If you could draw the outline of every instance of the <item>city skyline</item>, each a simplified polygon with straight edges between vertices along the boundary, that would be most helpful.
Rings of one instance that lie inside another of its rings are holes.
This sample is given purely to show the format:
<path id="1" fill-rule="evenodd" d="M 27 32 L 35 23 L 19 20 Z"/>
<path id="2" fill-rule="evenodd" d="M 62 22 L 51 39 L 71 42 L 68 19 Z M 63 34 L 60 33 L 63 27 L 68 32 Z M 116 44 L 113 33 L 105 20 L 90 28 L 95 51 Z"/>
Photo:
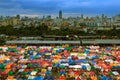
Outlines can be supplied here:
<path id="1" fill-rule="evenodd" d="M 61 9 L 63 12 L 63 17 L 76 16 L 81 16 L 79 15 L 84 14 L 86 16 L 98 16 L 96 15 L 101 16 L 99 15 L 104 14 L 108 16 L 112 16 L 116 15 L 120 13 L 119 6 L 120 8 L 120 1 L 118 0 L 68 0 L 70 1 L 64 0 L 43 0 L 45 1 L 41 0 L 1 0 L 0 3 L 0 15 L 3 16 L 13 16 L 17 14 L 20 14 L 21 16 L 36 17 L 40 17 L 50 15 L 53 17 L 57 17 L 58 15 L 58 13 Z"/>

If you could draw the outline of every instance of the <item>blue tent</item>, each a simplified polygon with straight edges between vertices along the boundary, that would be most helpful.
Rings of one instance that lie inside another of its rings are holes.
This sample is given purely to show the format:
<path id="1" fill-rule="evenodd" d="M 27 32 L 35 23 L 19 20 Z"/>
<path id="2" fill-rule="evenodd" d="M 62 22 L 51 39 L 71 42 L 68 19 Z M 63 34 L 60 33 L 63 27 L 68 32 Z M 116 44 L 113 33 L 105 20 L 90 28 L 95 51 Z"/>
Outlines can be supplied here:
<path id="1" fill-rule="evenodd" d="M 46 76 L 45 75 L 44 80 L 54 80 L 54 77 L 52 76 Z"/>
<path id="2" fill-rule="evenodd" d="M 59 49 L 57 49 L 56 52 L 61 52 L 61 50 Z"/>
<path id="3" fill-rule="evenodd" d="M 32 50 L 28 50 L 27 53 L 31 55 L 33 54 L 33 51 Z"/>
<path id="4" fill-rule="evenodd" d="M 18 45 L 17 48 L 22 48 L 22 46 Z"/>
<path id="5" fill-rule="evenodd" d="M 84 65 L 82 65 L 82 69 L 86 69 L 86 66 Z"/>
<path id="6" fill-rule="evenodd" d="M 37 52 L 36 56 L 37 55 L 42 55 L 42 53 L 41 52 Z"/>
<path id="7" fill-rule="evenodd" d="M 120 68 L 120 66 L 112 66 L 112 68 Z"/>
<path id="8" fill-rule="evenodd" d="M 87 61 L 85 60 L 75 60 L 76 63 L 80 63 L 78 62 L 84 63 Z"/>
<path id="9" fill-rule="evenodd" d="M 109 47 L 107 47 L 106 50 L 111 50 L 111 48 Z"/>
<path id="10" fill-rule="evenodd" d="M 103 75 L 99 76 L 101 77 L 101 80 L 107 80 L 107 76 Z"/>
<path id="11" fill-rule="evenodd" d="M 71 59 L 71 60 L 68 61 L 69 65 L 76 65 L 76 62 L 75 61 Z"/>
<path id="12" fill-rule="evenodd" d="M 6 63 L 10 62 L 10 60 L 4 60 L 4 63 Z"/>
<path id="13" fill-rule="evenodd" d="M 32 80 L 42 80 L 45 79 L 41 76 L 37 76 Z"/>
<path id="14" fill-rule="evenodd" d="M 17 80 L 29 80 L 26 78 L 17 78 Z"/>
<path id="15" fill-rule="evenodd" d="M 63 63 L 68 62 L 68 60 L 63 59 L 62 58 L 60 62 Z"/>
<path id="16" fill-rule="evenodd" d="M 91 51 L 89 49 L 85 49 L 84 52 L 85 53 L 87 54 Z"/>
<path id="17" fill-rule="evenodd" d="M 31 72 L 26 72 L 27 74 L 31 74 Z"/>
<path id="18" fill-rule="evenodd" d="M 30 59 L 34 59 L 34 56 L 32 55 L 31 54 Z"/>
<path id="19" fill-rule="evenodd" d="M 50 73 L 52 72 L 47 70 L 46 73 L 47 75 L 52 74 Z"/>
<path id="20" fill-rule="evenodd" d="M 91 60 L 92 64 L 96 64 L 97 63 L 93 60 Z"/>
<path id="21" fill-rule="evenodd" d="M 109 76 L 108 75 L 107 80 L 113 80 L 113 78 Z"/>
<path id="22" fill-rule="evenodd" d="M 97 55 L 96 56 L 92 56 L 92 59 L 99 58 Z"/>

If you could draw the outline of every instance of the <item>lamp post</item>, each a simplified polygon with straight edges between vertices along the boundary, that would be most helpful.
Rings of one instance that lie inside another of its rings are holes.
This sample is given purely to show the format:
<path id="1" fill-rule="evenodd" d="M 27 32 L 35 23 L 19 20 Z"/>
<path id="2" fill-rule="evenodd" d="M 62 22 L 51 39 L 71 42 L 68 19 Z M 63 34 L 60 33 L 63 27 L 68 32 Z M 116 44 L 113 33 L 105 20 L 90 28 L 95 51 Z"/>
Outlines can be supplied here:
<path id="1" fill-rule="evenodd" d="M 80 46 L 82 46 L 82 38 L 78 37 L 80 36 L 74 35 L 75 38 L 79 39 L 80 43 Z"/>

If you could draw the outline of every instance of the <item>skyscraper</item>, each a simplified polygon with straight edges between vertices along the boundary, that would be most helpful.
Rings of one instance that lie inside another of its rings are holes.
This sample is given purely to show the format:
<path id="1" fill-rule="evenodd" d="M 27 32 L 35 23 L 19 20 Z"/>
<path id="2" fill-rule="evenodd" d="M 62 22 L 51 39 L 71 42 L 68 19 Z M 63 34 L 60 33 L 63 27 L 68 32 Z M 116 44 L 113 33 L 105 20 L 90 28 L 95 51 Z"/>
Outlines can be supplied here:
<path id="1" fill-rule="evenodd" d="M 102 13 L 102 20 L 105 16 L 104 13 L 103 15 Z"/>
<path id="2" fill-rule="evenodd" d="M 83 19 L 83 14 L 81 14 L 81 18 Z"/>
<path id="3" fill-rule="evenodd" d="M 20 15 L 18 13 L 16 16 L 17 19 L 20 19 Z"/>
<path id="4" fill-rule="evenodd" d="M 60 9 L 59 14 L 59 19 L 62 19 L 62 11 Z"/>

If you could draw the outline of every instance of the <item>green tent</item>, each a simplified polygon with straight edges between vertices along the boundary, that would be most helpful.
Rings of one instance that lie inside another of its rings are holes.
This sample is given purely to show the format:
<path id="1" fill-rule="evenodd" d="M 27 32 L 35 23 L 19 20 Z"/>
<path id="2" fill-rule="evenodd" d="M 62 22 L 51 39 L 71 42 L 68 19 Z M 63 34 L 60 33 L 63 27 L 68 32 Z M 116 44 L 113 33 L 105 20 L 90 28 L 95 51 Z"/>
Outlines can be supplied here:
<path id="1" fill-rule="evenodd" d="M 24 54 L 25 59 L 29 57 L 26 53 L 25 56 Z"/>
<path id="2" fill-rule="evenodd" d="M 0 69 L 4 69 L 5 68 L 5 64 L 3 63 L 0 64 Z"/>
<path id="3" fill-rule="evenodd" d="M 68 46 L 68 47 L 65 48 L 70 51 L 72 48 L 72 46 Z"/>
<path id="4" fill-rule="evenodd" d="M 32 63 L 30 63 L 26 66 L 31 67 L 32 65 Z"/>
<path id="5" fill-rule="evenodd" d="M 36 68 L 32 71 L 34 71 L 38 72 L 38 69 Z"/>
<path id="6" fill-rule="evenodd" d="M 26 75 L 28 73 L 26 72 L 21 72 L 22 75 Z"/>
<path id="7" fill-rule="evenodd" d="M 4 49 L 0 48 L 0 52 L 1 51 Z"/>
<path id="8" fill-rule="evenodd" d="M 28 45 L 24 45 L 23 48 L 26 48 L 27 46 Z"/>
<path id="9" fill-rule="evenodd" d="M 110 75 L 114 75 L 113 74 L 111 71 L 107 73 Z"/>
<path id="10" fill-rule="evenodd" d="M 40 56 L 35 55 L 34 58 L 37 59 L 35 58 L 40 58 Z"/>
<path id="11" fill-rule="evenodd" d="M 37 47 L 37 51 L 40 51 L 42 49 L 38 48 Z"/>
<path id="12" fill-rule="evenodd" d="M 91 69 L 95 69 L 94 65 L 91 65 Z"/>
<path id="13" fill-rule="evenodd" d="M 60 65 L 60 68 L 65 68 L 65 66 L 64 65 Z"/>
<path id="14" fill-rule="evenodd" d="M 18 52 L 17 48 L 8 48 L 8 51 Z"/>
<path id="15" fill-rule="evenodd" d="M 8 74 L 9 75 L 13 75 L 15 73 L 13 71 L 9 71 Z"/>
<path id="16" fill-rule="evenodd" d="M 4 72 L 5 70 L 6 69 L 1 69 L 0 72 Z"/>
<path id="17" fill-rule="evenodd" d="M 62 48 L 62 46 L 58 46 L 61 48 Z"/>

